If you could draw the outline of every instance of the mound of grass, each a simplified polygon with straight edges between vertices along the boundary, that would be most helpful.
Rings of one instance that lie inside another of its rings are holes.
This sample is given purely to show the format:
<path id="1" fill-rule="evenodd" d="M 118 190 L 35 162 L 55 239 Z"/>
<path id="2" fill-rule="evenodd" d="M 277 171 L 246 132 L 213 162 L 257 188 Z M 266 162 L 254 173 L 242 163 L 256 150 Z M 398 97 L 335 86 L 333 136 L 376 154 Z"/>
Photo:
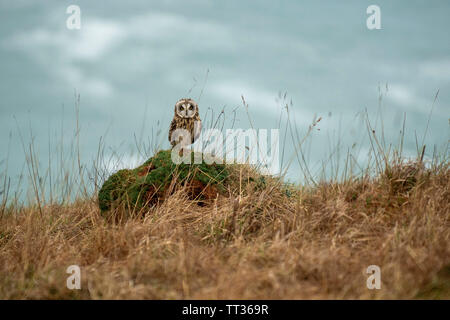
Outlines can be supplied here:
<path id="1" fill-rule="evenodd" d="M 173 193 L 175 185 L 187 185 L 191 187 L 190 189 L 192 198 L 200 198 L 209 197 L 214 190 L 223 191 L 223 184 L 228 176 L 228 172 L 225 165 L 215 164 L 208 164 L 203 161 L 199 164 L 194 164 L 194 153 L 191 153 L 191 164 L 182 163 L 178 165 L 174 164 L 171 158 L 171 150 L 162 150 L 155 155 L 140 166 L 134 169 L 127 169 L 121 170 L 109 177 L 100 190 L 98 196 L 99 206 L 101 211 L 104 216 L 108 216 L 112 209 L 119 207 L 125 206 L 127 210 L 136 211 L 140 210 L 146 206 L 152 205 L 163 199 L 169 193 Z"/>
<path id="2" fill-rule="evenodd" d="M 247 165 L 231 165 L 211 167 L 204 165 L 172 166 L 164 151 L 136 169 L 120 171 L 109 179 L 101 193 L 110 201 L 121 198 L 114 188 L 122 186 L 128 196 L 132 196 L 132 186 L 144 187 L 146 179 L 169 190 L 173 181 L 189 180 L 196 168 L 198 177 L 219 187 L 220 181 L 206 177 L 213 173 L 223 179 L 228 192 L 202 205 L 186 196 L 189 185 L 185 184 L 174 190 L 157 205 L 148 207 L 146 216 L 133 216 L 119 223 L 110 223 L 101 217 L 99 207 L 94 201 L 84 200 L 68 205 L 50 205 L 42 207 L 42 217 L 36 207 L 10 208 L 15 212 L 0 218 L 0 299 L 283 299 L 449 299 L 448 273 L 450 262 L 449 196 L 450 188 L 450 164 L 415 174 L 416 184 L 396 186 L 412 176 L 409 165 L 390 166 L 389 172 L 373 177 L 362 177 L 341 182 L 322 182 L 315 186 L 288 185 L 273 177 L 263 177 Z M 67 267 L 75 263 L 82 269 L 81 290 L 66 289 Z M 381 267 L 382 286 L 380 290 L 369 290 L 366 285 L 368 265 Z M 130 211 L 122 206 L 118 211 Z"/>

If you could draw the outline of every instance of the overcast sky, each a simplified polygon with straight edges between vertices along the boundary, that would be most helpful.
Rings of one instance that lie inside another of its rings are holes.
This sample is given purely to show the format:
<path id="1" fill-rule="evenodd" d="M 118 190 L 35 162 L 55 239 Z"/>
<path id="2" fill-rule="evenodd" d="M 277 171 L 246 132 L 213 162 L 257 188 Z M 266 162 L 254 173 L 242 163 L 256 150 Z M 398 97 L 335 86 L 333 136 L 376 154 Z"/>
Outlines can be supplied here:
<path id="1" fill-rule="evenodd" d="M 422 138 L 436 91 L 440 90 L 433 112 L 426 141 L 428 145 L 443 145 L 449 138 L 450 68 L 450 43 L 448 39 L 450 2 L 445 0 L 419 1 L 211 1 L 10 1 L 0 0 L 0 161 L 6 158 L 6 151 L 11 140 L 9 175 L 16 176 L 25 160 L 19 137 L 19 128 L 28 143 L 32 128 L 38 153 L 45 159 L 50 141 L 55 144 L 63 121 L 67 144 L 73 138 L 75 91 L 80 94 L 80 146 L 84 162 L 95 157 L 100 137 L 106 135 L 106 143 L 110 150 L 126 149 L 134 144 L 134 134 L 149 137 L 159 121 L 164 149 L 168 147 L 167 130 L 173 114 L 173 105 L 181 97 L 199 98 L 200 113 L 204 118 L 208 109 L 218 113 L 225 105 L 231 118 L 233 109 L 239 106 L 237 127 L 248 128 L 249 124 L 240 97 L 245 96 L 254 127 L 268 129 L 277 127 L 282 105 L 276 101 L 279 92 L 287 93 L 287 101 L 292 100 L 292 111 L 300 131 L 305 133 L 315 114 L 323 118 L 311 139 L 308 154 L 311 165 L 316 168 L 332 145 L 339 140 L 346 147 L 358 143 L 363 158 L 369 147 L 368 141 L 362 139 L 364 129 L 358 116 L 366 109 L 372 116 L 377 113 L 380 87 L 383 94 L 383 115 L 386 140 L 396 142 L 405 111 L 407 115 L 405 153 L 413 155 L 415 151 L 415 133 Z M 81 9 L 81 30 L 69 30 L 66 26 L 66 7 L 76 3 Z M 375 3 L 381 8 L 381 30 L 368 30 L 366 8 Z M 297 181 L 299 174 L 294 165 L 289 177 Z M 140 161 L 130 154 L 127 161 Z"/>

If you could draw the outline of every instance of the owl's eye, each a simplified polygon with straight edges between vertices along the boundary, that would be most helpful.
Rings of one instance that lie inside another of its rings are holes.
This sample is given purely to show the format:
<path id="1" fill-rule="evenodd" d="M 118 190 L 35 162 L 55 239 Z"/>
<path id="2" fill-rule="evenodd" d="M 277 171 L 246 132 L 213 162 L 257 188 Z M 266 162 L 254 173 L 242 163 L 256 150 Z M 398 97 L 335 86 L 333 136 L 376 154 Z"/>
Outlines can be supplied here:
<path id="1" fill-rule="evenodd" d="M 185 109 L 184 105 L 181 105 L 180 108 L 181 111 Z"/>
<path id="2" fill-rule="evenodd" d="M 193 111 L 191 110 L 193 110 L 193 105 L 189 105 L 189 110 Z"/>

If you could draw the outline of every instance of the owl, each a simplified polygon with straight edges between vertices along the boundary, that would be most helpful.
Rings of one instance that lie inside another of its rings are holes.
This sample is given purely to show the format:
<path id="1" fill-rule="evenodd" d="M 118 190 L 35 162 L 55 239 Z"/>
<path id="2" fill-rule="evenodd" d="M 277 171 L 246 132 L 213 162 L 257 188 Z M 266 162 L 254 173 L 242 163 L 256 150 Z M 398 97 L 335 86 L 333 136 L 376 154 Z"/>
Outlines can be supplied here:
<path id="1" fill-rule="evenodd" d="M 172 136 L 176 129 L 185 129 L 189 132 L 191 137 L 190 141 L 183 141 L 183 145 L 187 145 L 191 144 L 195 142 L 199 136 L 201 131 L 201 120 L 199 116 L 199 112 L 198 105 L 194 100 L 187 98 L 183 98 L 178 101 L 175 105 L 174 116 L 169 129 L 169 141 L 173 147 L 180 142 L 180 140 L 183 138 L 175 136 L 177 135 Z"/>

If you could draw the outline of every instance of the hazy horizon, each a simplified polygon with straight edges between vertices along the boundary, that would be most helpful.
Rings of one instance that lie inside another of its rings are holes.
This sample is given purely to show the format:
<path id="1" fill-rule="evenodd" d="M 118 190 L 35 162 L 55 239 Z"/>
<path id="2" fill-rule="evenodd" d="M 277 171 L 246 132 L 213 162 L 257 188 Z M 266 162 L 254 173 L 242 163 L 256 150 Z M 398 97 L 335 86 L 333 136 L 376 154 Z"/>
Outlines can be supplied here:
<path id="1" fill-rule="evenodd" d="M 318 173 L 327 154 L 339 142 L 344 153 L 356 143 L 362 161 L 370 147 L 360 115 L 367 111 L 374 121 L 379 111 L 379 93 L 383 95 L 381 109 L 386 141 L 396 143 L 406 112 L 405 156 L 415 156 L 416 134 L 421 144 L 434 98 L 439 90 L 425 139 L 427 157 L 432 156 L 433 146 L 444 146 L 449 140 L 450 68 L 450 44 L 448 39 L 450 3 L 446 1 L 345 1 L 296 1 L 245 3 L 234 1 L 215 3 L 205 0 L 192 1 L 164 1 L 150 4 L 146 1 L 114 1 L 102 2 L 80 1 L 0 2 L 0 57 L 1 63 L 0 84 L 0 173 L 9 157 L 8 174 L 15 180 L 24 168 L 25 159 L 19 132 L 27 145 L 31 141 L 30 130 L 43 168 L 48 161 L 47 154 L 55 152 L 62 135 L 64 148 L 73 139 L 76 122 L 75 92 L 80 95 L 79 116 L 81 161 L 88 165 L 95 159 L 100 138 L 104 139 L 108 157 L 116 151 L 124 156 L 124 165 L 131 165 L 143 159 L 129 153 L 136 140 L 148 141 L 160 129 L 161 148 L 168 148 L 167 131 L 173 115 L 173 106 L 178 99 L 187 96 L 198 99 L 201 117 L 206 124 L 213 111 L 216 117 L 224 106 L 229 120 L 233 110 L 238 107 L 236 128 L 250 128 L 240 96 L 245 97 L 255 128 L 276 128 L 284 105 L 276 99 L 285 94 L 301 134 L 305 133 L 315 116 L 323 118 L 304 147 L 311 167 Z M 81 9 L 81 30 L 69 30 L 66 26 L 66 7 L 76 3 Z M 381 30 L 369 30 L 366 26 L 366 7 L 376 3 L 381 9 Z M 302 181 L 298 165 L 294 163 L 287 178 L 294 181 Z M 280 135 L 281 139 L 285 128 L 282 121 Z M 295 151 L 288 146 L 287 154 Z"/>

